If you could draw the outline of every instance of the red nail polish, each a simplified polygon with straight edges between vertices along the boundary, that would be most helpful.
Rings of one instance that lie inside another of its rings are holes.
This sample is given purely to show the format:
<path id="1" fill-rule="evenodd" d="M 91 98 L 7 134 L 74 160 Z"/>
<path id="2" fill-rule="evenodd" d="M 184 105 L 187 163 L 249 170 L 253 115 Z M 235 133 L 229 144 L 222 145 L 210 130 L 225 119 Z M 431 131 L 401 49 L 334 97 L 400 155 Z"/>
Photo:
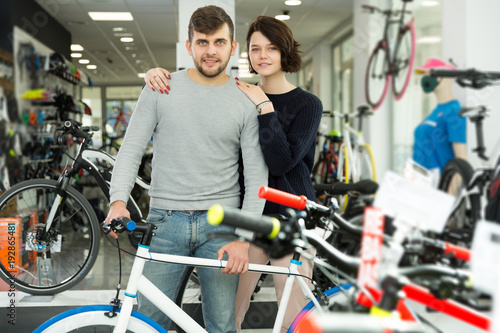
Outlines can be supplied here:
<path id="1" fill-rule="evenodd" d="M 234 78 L 239 81 L 239 78 L 238 77 Z"/>
<path id="2" fill-rule="evenodd" d="M 168 79 L 171 79 L 170 73 L 168 76 Z"/>
<path id="3" fill-rule="evenodd" d="M 170 90 L 171 89 L 170 86 L 167 86 L 167 89 Z"/>
<path id="4" fill-rule="evenodd" d="M 241 85 L 240 84 L 237 80 L 236 84 L 237 82 L 237 85 Z"/>
<path id="5" fill-rule="evenodd" d="M 164 94 L 163 93 L 163 90 L 160 89 L 160 91 L 159 89 L 160 93 Z"/>
<path id="6" fill-rule="evenodd" d="M 154 90 L 156 89 L 152 88 L 151 87 L 152 91 L 156 91 Z"/>

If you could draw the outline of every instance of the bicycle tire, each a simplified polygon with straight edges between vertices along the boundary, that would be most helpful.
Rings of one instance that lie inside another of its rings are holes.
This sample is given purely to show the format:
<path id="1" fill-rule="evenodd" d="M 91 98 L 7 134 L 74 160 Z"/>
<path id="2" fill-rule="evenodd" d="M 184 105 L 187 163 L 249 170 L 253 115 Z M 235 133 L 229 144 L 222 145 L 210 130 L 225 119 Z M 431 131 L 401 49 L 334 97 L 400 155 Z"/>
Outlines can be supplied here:
<path id="1" fill-rule="evenodd" d="M 479 194 L 474 194 L 463 197 L 459 196 L 462 189 L 467 187 L 474 173 L 474 169 L 472 167 L 466 160 L 459 158 L 454 158 L 448 162 L 443 170 L 438 186 L 439 189 L 455 196 L 455 208 L 451 213 L 446 227 L 450 229 L 474 228 L 475 224 L 479 219 L 481 215 L 480 200 Z"/>
<path id="2" fill-rule="evenodd" d="M 400 100 L 404 94 L 409 84 L 413 68 L 415 55 L 415 28 L 412 20 L 402 27 L 398 36 L 398 42 L 397 47 L 394 53 L 394 57 L 393 61 L 395 68 L 392 70 L 396 71 L 392 75 L 392 90 L 395 100 Z M 401 69 L 404 70 L 400 76 Z"/>
<path id="3" fill-rule="evenodd" d="M 93 209 L 86 199 L 75 189 L 70 187 L 66 190 L 64 198 L 59 201 L 59 209 L 52 225 L 59 228 L 45 248 L 40 248 L 34 236 L 46 222 L 47 215 L 59 189 L 57 181 L 36 179 L 25 181 L 14 186 L 3 194 L 0 198 L 0 220 L 4 224 L 9 221 L 14 224 L 15 233 L 8 234 L 4 226 L 0 234 L 2 242 L 9 236 L 15 237 L 8 254 L 4 245 L 0 257 L 0 277 L 9 284 L 13 283 L 18 290 L 36 295 L 52 295 L 73 287 L 85 277 L 93 266 L 99 251 L 100 230 L 98 220 Z M 42 253 L 48 256 L 44 259 L 40 258 Z"/>
<path id="4" fill-rule="evenodd" d="M 112 328 L 116 326 L 117 316 L 110 318 L 105 315 L 105 313 L 111 311 L 113 307 L 110 305 L 91 305 L 72 309 L 62 313 L 50 319 L 37 328 L 33 333 L 55 333 L 68 332 L 72 333 L 85 332 L 90 332 L 91 328 L 93 332 L 112 332 Z M 149 333 L 167 333 L 167 331 L 158 324 L 149 318 L 135 311 L 132 311 L 128 327 L 126 332 Z"/>
<path id="5" fill-rule="evenodd" d="M 377 45 L 372 52 L 369 58 L 367 69 L 365 75 L 365 98 L 368 104 L 375 110 L 379 108 L 387 94 L 390 78 L 387 68 L 388 67 L 387 60 L 387 45 L 382 41 L 377 44 Z"/>
<path id="6" fill-rule="evenodd" d="M 359 147 L 358 169 L 359 175 L 360 180 L 368 179 L 372 180 L 376 182 L 377 181 L 375 160 L 371 146 L 367 145 L 363 145 Z"/>

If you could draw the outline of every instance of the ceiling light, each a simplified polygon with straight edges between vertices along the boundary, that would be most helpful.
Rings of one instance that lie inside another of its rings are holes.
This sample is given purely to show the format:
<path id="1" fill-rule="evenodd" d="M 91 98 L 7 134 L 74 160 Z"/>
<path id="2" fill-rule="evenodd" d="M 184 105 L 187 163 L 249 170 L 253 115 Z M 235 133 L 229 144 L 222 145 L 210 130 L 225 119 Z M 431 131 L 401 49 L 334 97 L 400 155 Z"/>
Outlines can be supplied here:
<path id="1" fill-rule="evenodd" d="M 248 57 L 248 53 L 246 52 L 242 52 L 240 56 L 242 58 L 247 58 Z"/>
<path id="2" fill-rule="evenodd" d="M 425 36 L 427 37 L 422 37 L 416 40 L 416 43 L 419 44 L 435 44 L 440 43 L 442 39 L 441 38 L 440 36 Z"/>
<path id="3" fill-rule="evenodd" d="M 89 16 L 95 21 L 133 21 L 133 18 L 130 12 L 88 12 Z"/>
<path id="4" fill-rule="evenodd" d="M 89 64 L 90 62 L 90 60 L 86 59 L 80 59 L 79 62 L 81 64 Z"/>
<path id="5" fill-rule="evenodd" d="M 87 65 L 86 68 L 89 69 L 95 69 L 98 67 L 95 65 Z"/>
<path id="6" fill-rule="evenodd" d="M 114 27 L 112 30 L 112 31 L 117 32 L 122 32 L 126 30 L 125 28 L 121 27 Z"/>
<path id="7" fill-rule="evenodd" d="M 72 53 L 69 55 L 73 58 L 80 58 L 82 57 L 82 53 Z"/>
<path id="8" fill-rule="evenodd" d="M 285 5 L 292 6 L 296 6 L 301 5 L 301 1 L 299 0 L 287 0 L 286 2 L 285 0 Z"/>
<path id="9" fill-rule="evenodd" d="M 423 6 L 429 7 L 431 6 L 435 6 L 439 5 L 439 2 L 434 0 L 424 0 L 426 1 L 422 1 L 421 4 Z"/>
<path id="10" fill-rule="evenodd" d="M 146 73 L 138 73 L 138 77 L 140 78 L 144 78 L 146 75 Z"/>
<path id="11" fill-rule="evenodd" d="M 238 58 L 238 63 L 241 64 L 248 64 L 248 59 L 244 58 L 240 58 L 239 60 Z"/>
<path id="12" fill-rule="evenodd" d="M 78 51 L 82 51 L 85 49 L 79 44 L 71 44 L 70 49 L 71 51 L 75 51 L 80 52 Z"/>
<path id="13" fill-rule="evenodd" d="M 277 15 L 275 17 L 276 19 L 284 21 L 285 20 L 289 20 L 290 18 L 289 11 L 283 11 L 283 14 Z"/>
<path id="14" fill-rule="evenodd" d="M 125 43 L 129 43 L 134 41 L 135 40 L 131 37 L 124 37 L 120 38 L 120 41 Z"/>

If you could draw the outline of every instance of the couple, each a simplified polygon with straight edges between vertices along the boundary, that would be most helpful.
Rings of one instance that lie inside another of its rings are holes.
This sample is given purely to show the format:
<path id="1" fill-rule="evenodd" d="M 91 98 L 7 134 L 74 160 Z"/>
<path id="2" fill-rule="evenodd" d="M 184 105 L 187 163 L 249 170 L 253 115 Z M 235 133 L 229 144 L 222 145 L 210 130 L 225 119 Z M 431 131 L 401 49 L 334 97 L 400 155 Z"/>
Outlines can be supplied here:
<path id="1" fill-rule="evenodd" d="M 269 17 L 259 17 L 251 24 L 247 37 L 248 53 L 252 71 L 261 75 L 260 85 L 250 85 L 226 75 L 225 70 L 230 58 L 236 51 L 233 22 L 222 8 L 207 5 L 196 10 L 190 20 L 186 47 L 194 62 L 195 67 L 172 74 L 160 69 L 151 70 L 146 79 L 152 89 L 143 89 L 122 144 L 112 178 L 110 208 L 106 221 L 130 215 L 125 206 L 143 153 L 152 135 L 154 148 L 150 210 L 147 221 L 156 224 L 158 228 L 151 245 L 151 251 L 227 260 L 227 267 L 221 271 L 199 267 L 205 325 L 208 332 L 232 332 L 239 330 L 250 302 L 250 297 L 259 275 L 247 273 L 248 263 L 265 263 L 270 259 L 259 249 L 239 240 L 208 239 L 207 234 L 214 232 L 235 232 L 233 228 L 225 226 L 210 226 L 206 221 L 207 208 L 216 203 L 260 214 L 284 213 L 284 208 L 258 198 L 258 188 L 263 185 L 315 199 L 310 177 L 314 155 L 314 143 L 322 112 L 322 105 L 318 98 L 290 84 L 285 77 L 284 72 L 298 72 L 301 64 L 297 43 L 288 27 L 282 22 Z M 187 267 L 150 262 L 146 264 L 144 274 L 174 300 Z M 139 310 L 168 329 L 171 321 L 147 300 L 139 296 Z M 292 296 L 283 327 L 285 331 L 306 301 L 296 285 L 296 299 Z M 244 198 L 241 203 L 238 164 L 240 150 L 243 162 Z M 278 300 L 280 300 L 285 278 L 276 276 L 275 283 Z M 305 260 L 300 273 L 311 276 L 313 267 Z M 163 94 L 154 90 L 165 90 L 166 76 L 171 78 L 172 87 Z M 284 258 L 272 264 L 288 266 L 290 258 Z M 236 230 L 239 235 L 245 232 Z"/>

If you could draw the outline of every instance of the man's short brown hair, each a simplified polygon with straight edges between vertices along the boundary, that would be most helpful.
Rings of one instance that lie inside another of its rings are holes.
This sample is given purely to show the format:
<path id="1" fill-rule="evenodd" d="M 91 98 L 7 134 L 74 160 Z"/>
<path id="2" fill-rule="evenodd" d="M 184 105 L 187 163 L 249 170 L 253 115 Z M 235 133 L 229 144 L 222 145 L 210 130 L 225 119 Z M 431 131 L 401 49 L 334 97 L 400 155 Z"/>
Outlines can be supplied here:
<path id="1" fill-rule="evenodd" d="M 231 18 L 222 8 L 212 5 L 209 6 L 201 7 L 196 10 L 192 15 L 189 23 L 188 32 L 188 37 L 191 44 L 193 35 L 195 31 L 206 34 L 212 34 L 218 30 L 226 23 L 228 24 L 230 35 L 230 41 L 232 44 L 234 37 L 234 26 L 233 22 Z"/>

